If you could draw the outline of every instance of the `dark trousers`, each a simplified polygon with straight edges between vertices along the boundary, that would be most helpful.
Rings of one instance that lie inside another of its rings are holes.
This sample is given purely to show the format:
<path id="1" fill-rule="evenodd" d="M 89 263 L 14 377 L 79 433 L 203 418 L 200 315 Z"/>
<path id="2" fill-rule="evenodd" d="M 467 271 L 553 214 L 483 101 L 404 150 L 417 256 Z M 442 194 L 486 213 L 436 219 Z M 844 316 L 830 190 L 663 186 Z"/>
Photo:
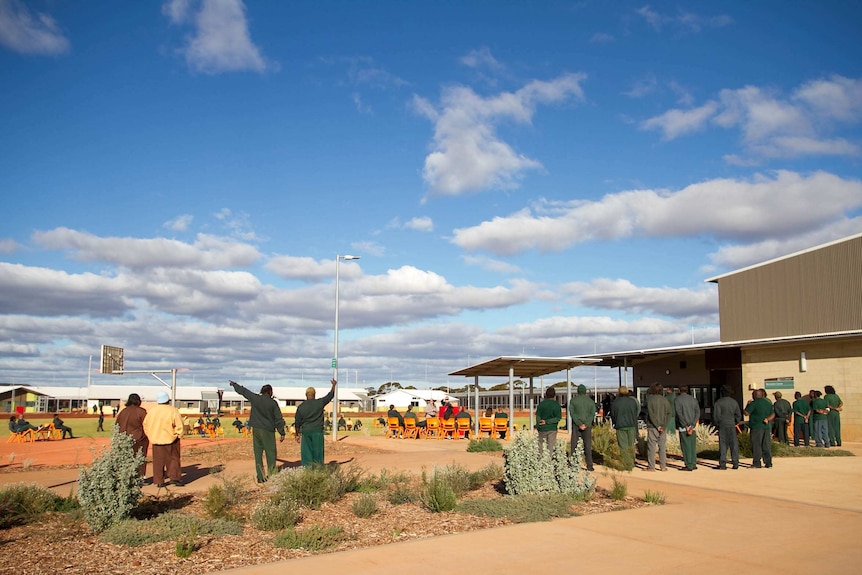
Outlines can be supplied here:
<path id="1" fill-rule="evenodd" d="M 593 466 L 592 449 L 591 447 L 592 439 L 591 427 L 589 423 L 582 431 L 578 426 L 573 424 L 573 432 L 571 438 L 571 451 L 574 456 L 579 439 L 583 443 L 584 459 L 588 470 L 593 470 Z"/>
<path id="2" fill-rule="evenodd" d="M 276 455 L 275 432 L 259 428 L 252 428 L 253 450 L 255 462 L 257 481 L 262 482 L 266 481 L 270 473 L 274 472 L 277 466 Z M 263 457 L 265 453 L 266 459 L 266 467 L 263 463 Z"/>
<path id="3" fill-rule="evenodd" d="M 180 440 L 178 439 L 170 444 L 162 445 L 152 444 L 153 468 L 153 483 L 157 485 L 165 483 L 165 472 L 169 480 L 177 482 L 181 480 L 180 456 Z"/>
<path id="4" fill-rule="evenodd" d="M 143 455 L 144 459 L 143 463 L 139 466 L 139 474 L 141 478 L 145 477 L 147 464 L 146 459 L 149 446 L 149 441 L 147 436 L 143 436 L 140 440 L 136 441 L 133 445 L 133 450 L 136 454 L 140 452 Z"/>
<path id="5" fill-rule="evenodd" d="M 74 438 L 71 428 L 65 425 L 61 425 L 59 426 L 55 426 L 55 429 L 62 431 L 62 439 L 65 439 L 67 434 L 70 438 Z"/>
<path id="6" fill-rule="evenodd" d="M 682 453 L 685 467 L 691 470 L 697 468 L 697 450 L 696 433 L 694 429 L 690 435 L 684 429 L 678 431 L 680 447 Z"/>
<path id="7" fill-rule="evenodd" d="M 829 444 L 832 446 L 841 446 L 842 444 L 841 438 L 840 417 L 840 412 L 836 410 L 830 410 L 827 416 L 827 423 Z"/>
<path id="8" fill-rule="evenodd" d="M 769 429 L 761 429 L 751 428 L 750 435 L 753 458 L 753 467 L 761 467 L 761 459 L 767 468 L 772 466 L 771 440 L 771 434 Z"/>
<path id="9" fill-rule="evenodd" d="M 308 431 L 302 431 L 301 438 L 301 463 L 304 468 L 315 464 L 323 464 L 324 458 L 324 443 L 323 430 L 310 430 Z"/>
<path id="10" fill-rule="evenodd" d="M 800 417 L 794 417 L 794 446 L 800 446 L 800 439 L 804 439 L 803 445 L 807 447 L 810 445 L 809 423 Z"/>
<path id="11" fill-rule="evenodd" d="M 775 434 L 776 440 L 780 443 L 789 443 L 787 435 L 787 418 L 782 418 L 776 417 L 774 420 L 774 424 Z"/>
<path id="12" fill-rule="evenodd" d="M 727 451 L 730 450 L 732 466 L 737 469 L 739 462 L 738 441 L 736 427 L 734 426 L 719 427 L 719 468 L 726 468 L 727 455 Z"/>

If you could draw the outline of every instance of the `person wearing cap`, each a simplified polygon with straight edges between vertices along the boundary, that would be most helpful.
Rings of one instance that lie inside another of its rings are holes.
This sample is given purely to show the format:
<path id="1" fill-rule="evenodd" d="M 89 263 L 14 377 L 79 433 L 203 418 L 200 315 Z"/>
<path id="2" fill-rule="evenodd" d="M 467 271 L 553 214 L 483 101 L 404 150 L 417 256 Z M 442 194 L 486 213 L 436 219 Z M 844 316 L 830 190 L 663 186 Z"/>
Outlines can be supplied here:
<path id="1" fill-rule="evenodd" d="M 658 450 L 660 471 L 667 471 L 667 460 L 666 449 L 668 425 L 671 418 L 671 404 L 664 395 L 664 391 L 661 383 L 655 382 L 650 386 L 646 400 L 647 420 L 647 471 L 655 472 L 655 457 Z"/>
<path id="2" fill-rule="evenodd" d="M 766 468 L 772 468 L 772 446 L 770 426 L 775 417 L 775 413 L 772 404 L 767 400 L 765 389 L 756 389 L 754 393 L 754 399 L 746 406 L 745 411 L 749 416 L 749 425 L 753 459 L 752 468 L 761 468 L 761 459 Z"/>
<path id="3" fill-rule="evenodd" d="M 115 422 L 120 431 L 132 437 L 134 442 L 132 450 L 136 453 L 140 452 L 144 456 L 144 460 L 139 469 L 139 475 L 143 478 L 146 474 L 146 458 L 149 446 L 149 439 L 144 431 L 144 420 L 148 412 L 141 405 L 141 399 L 138 393 L 131 393 L 128 398 L 124 408 L 118 415 Z"/>
<path id="4" fill-rule="evenodd" d="M 696 427 L 699 421 L 701 412 L 700 403 L 690 394 L 688 385 L 681 385 L 675 403 L 676 424 L 678 429 L 680 448 L 682 452 L 684 463 L 683 471 L 692 471 L 697 469 L 697 444 Z"/>
<path id="5" fill-rule="evenodd" d="M 634 468 L 635 454 L 635 446 L 637 434 L 638 417 L 640 412 L 640 405 L 637 399 L 629 395 L 629 389 L 625 386 L 620 386 L 618 395 L 611 405 L 611 419 L 614 426 L 621 456 L 623 470 L 630 471 Z"/>
<path id="6" fill-rule="evenodd" d="M 789 401 L 783 398 L 780 390 L 773 393 L 775 400 L 773 407 L 775 414 L 774 424 L 775 438 L 780 443 L 788 444 L 787 425 L 792 412 L 792 406 Z"/>
<path id="7" fill-rule="evenodd" d="M 252 432 L 252 440 L 256 471 L 256 480 L 259 484 L 264 482 L 274 473 L 277 466 L 275 438 L 276 430 L 280 435 L 280 442 L 285 440 L 285 422 L 278 404 L 273 397 L 272 385 L 266 384 L 262 386 L 259 395 L 233 381 L 228 381 L 232 388 L 240 395 L 247 399 L 251 405 L 249 421 Z M 265 453 L 266 459 L 266 466 L 264 466 L 263 459 Z"/>
<path id="8" fill-rule="evenodd" d="M 568 411 L 571 417 L 573 432 L 571 436 L 571 451 L 574 455 L 579 439 L 583 444 L 584 459 L 588 471 L 594 471 L 591 446 L 592 426 L 597 411 L 595 402 L 587 394 L 586 386 L 582 384 L 577 387 L 577 393 L 569 402 Z"/>
<path id="9" fill-rule="evenodd" d="M 181 469 L 181 450 L 180 439 L 183 434 L 183 425 L 181 416 L 178 410 L 170 404 L 170 399 L 167 393 L 163 391 L 158 393 L 156 405 L 147 410 L 143 423 L 144 432 L 152 445 L 153 471 L 153 483 L 159 487 L 165 487 L 165 474 L 173 486 L 182 486 Z"/>
<path id="10" fill-rule="evenodd" d="M 323 465 L 324 455 L 323 422 L 324 418 L 324 408 L 333 399 L 337 381 L 332 378 L 330 391 L 322 398 L 316 399 L 316 389 L 310 386 L 306 390 L 306 400 L 298 406 L 295 416 L 295 425 L 297 442 L 300 442 L 301 463 L 304 468 L 316 464 Z"/>

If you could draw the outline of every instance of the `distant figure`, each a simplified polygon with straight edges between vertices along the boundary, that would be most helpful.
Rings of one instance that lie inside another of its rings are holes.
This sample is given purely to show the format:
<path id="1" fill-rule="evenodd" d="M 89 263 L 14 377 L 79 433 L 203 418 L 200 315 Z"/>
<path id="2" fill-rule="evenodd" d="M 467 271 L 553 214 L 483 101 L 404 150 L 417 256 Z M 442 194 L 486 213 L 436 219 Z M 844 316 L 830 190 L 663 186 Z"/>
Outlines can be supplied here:
<path id="1" fill-rule="evenodd" d="M 116 420 L 115 424 L 120 431 L 132 437 L 134 441 L 133 447 L 133 451 L 137 453 L 140 452 L 144 457 L 144 461 L 139 468 L 139 474 L 141 478 L 145 477 L 147 464 L 146 459 L 149 446 L 149 440 L 144 431 L 144 420 L 148 412 L 141 407 L 141 397 L 136 393 L 131 393 L 128 398 L 124 408 L 119 414 Z"/>
<path id="2" fill-rule="evenodd" d="M 339 417 L 337 421 L 337 430 L 342 430 L 347 431 L 347 424 L 345 419 L 342 414 L 339 414 Z"/>
<path id="3" fill-rule="evenodd" d="M 117 407 L 112 407 L 112 417 L 115 418 L 116 418 L 117 414 Z"/>
<path id="4" fill-rule="evenodd" d="M 828 420 L 829 406 L 819 390 L 814 390 L 814 398 L 811 405 L 813 410 L 814 430 L 815 446 L 827 448 L 830 446 L 828 435 Z"/>
<path id="5" fill-rule="evenodd" d="M 363 425 L 361 420 L 357 418 L 354 423 L 353 425 L 353 429 L 354 431 L 358 431 L 362 429 L 362 425 Z"/>
<path id="6" fill-rule="evenodd" d="M 781 391 L 775 391 L 773 394 L 775 401 L 773 407 L 775 414 L 774 425 L 775 439 L 780 443 L 789 444 L 787 433 L 787 425 L 792 412 L 792 407 L 789 401 L 783 399 Z"/>
<path id="7" fill-rule="evenodd" d="M 404 419 L 402 415 L 396 410 L 394 404 L 391 404 L 387 413 L 387 418 L 397 418 L 399 423 L 399 427 L 403 430 L 404 426 Z M 413 414 L 414 419 L 416 414 Z"/>
<path id="8" fill-rule="evenodd" d="M 638 417 L 640 410 L 639 402 L 635 398 L 630 396 L 627 387 L 621 386 L 619 390 L 619 394 L 610 406 L 610 417 L 614 426 L 621 456 L 621 462 L 624 470 L 630 471 L 634 468 L 636 435 L 637 433 Z"/>
<path id="9" fill-rule="evenodd" d="M 829 445 L 834 446 L 842 446 L 841 436 L 840 413 L 843 408 L 843 400 L 837 395 L 833 386 L 828 385 L 824 387 L 825 393 L 824 399 L 827 403 L 829 410 L 827 414 L 827 426 Z"/>
<path id="10" fill-rule="evenodd" d="M 494 415 L 494 419 L 504 419 L 508 420 L 508 414 L 502 406 L 499 406 L 495 414 Z M 505 440 L 507 431 L 507 429 L 499 431 L 499 438 Z"/>
<path id="11" fill-rule="evenodd" d="M 468 410 L 465 408 L 459 411 L 455 417 L 457 426 L 459 419 L 466 419 L 468 422 L 468 430 L 463 432 L 465 438 L 470 439 L 470 431 L 472 428 L 472 419 L 471 415 Z"/>
<path id="12" fill-rule="evenodd" d="M 749 427 L 753 458 L 752 468 L 761 468 L 761 459 L 767 468 L 772 468 L 772 461 L 770 425 L 775 416 L 772 404 L 766 398 L 766 390 L 759 389 L 754 392 L 754 400 L 746 406 L 745 411 L 749 416 Z"/>
<path id="13" fill-rule="evenodd" d="M 676 424 L 678 428 L 680 447 L 683 454 L 684 466 L 683 471 L 692 471 L 697 469 L 697 457 L 696 428 L 700 418 L 700 404 L 689 392 L 689 386 L 681 385 L 675 403 Z"/>
<path id="14" fill-rule="evenodd" d="M 658 451 L 660 471 L 667 471 L 667 460 L 666 449 L 668 425 L 671 418 L 671 404 L 663 394 L 664 390 L 661 384 L 656 382 L 650 386 L 646 400 L 646 406 L 647 416 L 646 420 L 647 428 L 647 471 L 655 471 L 655 461 L 656 451 Z"/>
<path id="15" fill-rule="evenodd" d="M 306 388 L 306 400 L 298 406 L 295 416 L 295 425 L 297 433 L 297 442 L 300 442 L 301 462 L 302 466 L 306 467 L 316 464 L 323 465 L 324 455 L 323 426 L 323 411 L 327 404 L 333 399 L 337 381 L 332 378 L 330 391 L 322 398 L 316 399 L 316 390 L 312 387 Z"/>
<path id="16" fill-rule="evenodd" d="M 235 428 L 237 433 L 241 433 L 243 428 L 243 424 L 241 420 L 237 417 L 236 417 L 232 424 Z"/>
<path id="17" fill-rule="evenodd" d="M 426 402 L 425 411 L 425 415 L 426 423 L 428 418 L 434 418 L 438 417 L 438 410 L 435 399 L 431 399 Z"/>
<path id="18" fill-rule="evenodd" d="M 715 403 L 713 407 L 712 420 L 714 425 L 718 428 L 719 444 L 719 465 L 718 469 L 723 470 L 727 469 L 727 451 L 730 450 L 732 469 L 739 469 L 738 439 L 736 425 L 742 421 L 742 414 L 738 402 L 731 397 L 729 388 L 725 386 L 720 389 L 720 397 Z"/>
<path id="19" fill-rule="evenodd" d="M 810 445 L 809 422 L 812 413 L 810 401 L 798 391 L 795 394 L 795 400 L 793 404 L 794 436 L 794 447 L 800 446 L 800 440 L 803 440 L 803 446 L 807 447 Z"/>
<path id="20" fill-rule="evenodd" d="M 20 433 L 29 430 L 38 431 L 42 428 L 34 426 L 25 420 L 23 416 L 12 415 L 10 418 L 9 429 L 11 433 Z"/>
<path id="21" fill-rule="evenodd" d="M 556 390 L 552 387 L 548 387 L 545 392 L 545 399 L 539 403 L 536 409 L 536 414 L 539 448 L 540 455 L 542 453 L 544 444 L 546 445 L 552 457 L 556 447 L 556 442 L 558 425 L 562 417 L 562 412 L 561 407 L 556 398 Z"/>
<path id="22" fill-rule="evenodd" d="M 99 414 L 96 431 L 104 431 L 103 425 L 104 421 L 104 414 L 102 409 L 100 407 L 99 411 Z"/>
<path id="23" fill-rule="evenodd" d="M 591 446 L 592 440 L 592 425 L 597 411 L 595 402 L 587 394 L 586 386 L 582 384 L 577 387 L 577 394 L 570 400 L 568 408 L 572 423 L 571 450 L 574 455 L 579 440 L 582 442 L 586 466 L 589 471 L 594 471 Z"/>
<path id="24" fill-rule="evenodd" d="M 55 412 L 52 422 L 56 430 L 62 431 L 62 439 L 65 439 L 68 433 L 69 438 L 74 438 L 71 428 L 65 425 L 62 419 L 60 419 L 59 414 Z"/>

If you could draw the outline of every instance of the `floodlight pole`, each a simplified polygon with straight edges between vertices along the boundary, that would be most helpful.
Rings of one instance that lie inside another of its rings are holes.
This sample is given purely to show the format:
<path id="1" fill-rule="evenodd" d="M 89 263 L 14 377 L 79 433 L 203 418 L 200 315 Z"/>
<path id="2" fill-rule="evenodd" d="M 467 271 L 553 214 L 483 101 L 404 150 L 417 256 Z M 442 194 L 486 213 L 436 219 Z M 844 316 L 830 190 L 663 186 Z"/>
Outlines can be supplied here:
<path id="1" fill-rule="evenodd" d="M 358 260 L 361 256 L 347 255 L 336 255 L 335 300 L 335 312 L 334 333 L 333 356 L 332 362 L 333 374 L 333 379 L 338 381 L 338 340 L 339 318 L 339 275 L 340 261 Z M 332 403 L 332 437 L 333 441 L 337 441 L 337 430 L 338 426 L 337 422 L 338 404 L 338 389 L 336 385 L 334 392 Z"/>

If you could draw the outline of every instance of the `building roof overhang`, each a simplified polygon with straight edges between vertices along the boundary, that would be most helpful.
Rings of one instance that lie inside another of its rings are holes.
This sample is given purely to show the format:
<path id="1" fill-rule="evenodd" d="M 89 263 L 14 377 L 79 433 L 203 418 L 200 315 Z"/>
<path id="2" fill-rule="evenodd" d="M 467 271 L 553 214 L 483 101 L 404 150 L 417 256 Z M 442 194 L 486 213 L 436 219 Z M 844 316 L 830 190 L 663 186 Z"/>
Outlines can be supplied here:
<path id="1" fill-rule="evenodd" d="M 503 356 L 470 366 L 448 374 L 452 376 L 479 377 L 504 376 L 508 377 L 512 369 L 516 378 L 537 377 L 580 366 L 598 364 L 601 360 L 587 357 L 540 357 L 518 356 Z"/>

